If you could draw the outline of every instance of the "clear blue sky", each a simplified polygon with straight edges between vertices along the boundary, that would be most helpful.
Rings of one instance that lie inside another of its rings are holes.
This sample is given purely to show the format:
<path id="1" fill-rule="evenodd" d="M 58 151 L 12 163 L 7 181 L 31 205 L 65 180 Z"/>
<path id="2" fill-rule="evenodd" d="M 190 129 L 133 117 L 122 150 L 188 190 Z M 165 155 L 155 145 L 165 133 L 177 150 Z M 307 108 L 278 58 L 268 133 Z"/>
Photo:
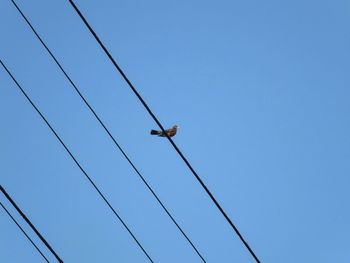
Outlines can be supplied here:
<path id="1" fill-rule="evenodd" d="M 149 105 L 166 128 L 176 124 L 181 127 L 174 140 L 190 161 L 262 261 L 271 263 L 350 262 L 350 177 L 350 2 L 345 0 L 247 1 L 159 1 L 106 1 L 76 0 L 76 3 Z M 18 3 L 80 89 L 142 173 L 204 256 L 208 262 L 255 262 L 166 139 L 150 136 L 149 129 L 158 128 L 108 60 L 67 1 L 20 1 Z M 60 255 L 65 262 L 149 262 L 129 235 L 108 209 L 47 127 L 20 93 L 5 71 L 0 68 L 0 181 Z M 104 193 L 156 262 L 202 262 L 166 215 L 90 113 L 9 1 L 0 1 L 0 56 Z M 44 262 L 4 212 L 0 209 L 0 262 Z M 33 238 L 38 240 L 1 195 L 0 200 L 11 210 Z M 45 248 L 38 242 L 47 256 L 55 262 Z"/>

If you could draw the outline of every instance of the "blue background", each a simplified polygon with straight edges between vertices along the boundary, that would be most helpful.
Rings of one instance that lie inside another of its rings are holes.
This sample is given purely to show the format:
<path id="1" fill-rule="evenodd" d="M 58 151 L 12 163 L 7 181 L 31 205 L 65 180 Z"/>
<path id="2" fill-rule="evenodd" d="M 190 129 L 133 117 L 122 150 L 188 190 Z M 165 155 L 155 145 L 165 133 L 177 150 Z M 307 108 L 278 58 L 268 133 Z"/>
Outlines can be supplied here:
<path id="1" fill-rule="evenodd" d="M 269 263 L 350 262 L 350 211 L 349 207 L 350 161 L 350 29 L 350 2 L 345 0 L 245 1 L 184 1 L 131 1 L 87 1 L 77 0 L 76 3 L 145 100 L 166 128 L 176 124 L 181 127 L 174 140 L 211 190 L 261 260 Z M 19 5 L 104 122 L 198 248 L 209 262 L 255 262 L 166 139 L 148 135 L 149 131 L 157 126 L 111 64 L 67 1 L 20 1 Z M 148 262 L 145 256 L 100 198 L 51 132 L 28 103 L 4 70 L 0 69 L 0 181 L 65 262 Z M 9 1 L 0 1 L 0 56 L 72 151 L 77 158 L 142 243 L 155 262 L 202 262 L 163 211 L 99 125 Z M 45 262 L 4 212 L 0 210 L 0 262 Z M 2 195 L 0 200 L 5 204 L 33 238 L 38 240 Z M 47 256 L 56 262 L 41 243 L 37 242 Z"/>

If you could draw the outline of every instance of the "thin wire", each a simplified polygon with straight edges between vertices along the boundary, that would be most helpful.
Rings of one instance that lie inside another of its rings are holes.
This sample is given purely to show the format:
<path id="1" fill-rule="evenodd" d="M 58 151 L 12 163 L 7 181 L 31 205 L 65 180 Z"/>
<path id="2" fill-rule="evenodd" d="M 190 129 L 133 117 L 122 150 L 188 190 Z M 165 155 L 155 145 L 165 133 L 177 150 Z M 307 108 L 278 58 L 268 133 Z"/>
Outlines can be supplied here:
<path id="1" fill-rule="evenodd" d="M 8 215 L 21 231 L 31 243 L 36 249 L 45 260 L 45 261 L 49 263 L 48 259 L 46 258 L 42 252 L 36 245 L 32 240 L 27 234 L 24 230 L 15 219 L 11 214 L 1 202 L 0 200 L 0 205 L 5 211 Z"/>
<path id="2" fill-rule="evenodd" d="M 112 206 L 94 182 L 80 164 L 63 141 L 43 115 L 19 84 L 14 77 L 1 60 L 0 61 L 1 64 L 16 84 L 22 93 L 37 112 L 56 137 L 79 168 L 100 196 L 123 225 L 143 252 L 152 263 L 154 262 L 143 247 L 136 237 L 129 228 L 119 215 Z"/>
<path id="3" fill-rule="evenodd" d="M 27 217 L 21 210 L 10 196 L 0 184 L 0 190 L 21 216 L 33 230 L 41 240 L 51 252 L 57 259 L 60 263 L 63 263 L 62 259 L 58 256 L 58 255 L 46 240 L 40 233 Z M 1 60 L 0 62 L 2 63 Z"/>
<path id="4" fill-rule="evenodd" d="M 114 137 L 102 121 L 95 111 L 82 94 L 73 81 L 66 72 L 61 65 L 57 59 L 42 39 L 27 18 L 15 2 L 14 0 L 11 0 L 14 5 L 23 18 L 46 50 L 50 55 L 65 76 L 68 80 L 74 89 L 83 101 L 100 124 L 109 136 L 115 145 L 119 150 L 146 186 L 175 225 L 192 247 L 203 262 L 207 262 L 205 260 L 193 243 L 174 218 L 151 187 L 145 179 L 125 152 L 118 143 Z"/>
<path id="5" fill-rule="evenodd" d="M 252 256 L 253 256 L 257 263 L 260 263 L 260 261 L 255 254 L 238 230 L 226 213 L 205 184 L 177 146 L 165 131 L 165 129 L 146 103 L 119 66 L 114 59 L 107 49 L 101 41 L 95 32 L 91 27 L 85 18 L 72 0 L 68 0 L 74 9 L 87 27 L 96 40 L 104 51 L 112 63 L 118 71 L 122 76 L 129 86 L 140 101 L 157 124 L 160 128 L 166 135 L 169 141 L 180 156 L 196 178 L 201 185 L 222 214 L 227 221 L 236 233 L 246 247 Z"/>

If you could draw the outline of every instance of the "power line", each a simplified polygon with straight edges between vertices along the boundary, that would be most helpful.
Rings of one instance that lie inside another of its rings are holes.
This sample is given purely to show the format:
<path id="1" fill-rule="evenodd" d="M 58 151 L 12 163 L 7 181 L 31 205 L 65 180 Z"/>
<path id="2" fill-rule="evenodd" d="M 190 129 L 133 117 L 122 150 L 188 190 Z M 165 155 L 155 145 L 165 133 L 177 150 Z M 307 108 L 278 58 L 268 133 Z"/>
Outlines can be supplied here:
<path id="1" fill-rule="evenodd" d="M 27 217 L 21 210 L 10 196 L 0 184 L 0 190 L 21 216 L 33 230 L 41 240 L 56 258 L 60 263 L 63 263 L 62 259 L 58 256 L 58 255 L 46 240 L 40 233 Z M 43 255 L 40 251 L 34 244 L 32 241 L 33 244 L 43 256 Z M 1 59 L 0 62 L 2 65 Z M 30 239 L 27 235 L 28 239 Z M 3 208 L 6 210 L 4 207 Z M 22 229 L 21 230 L 24 232 Z"/>
<path id="2" fill-rule="evenodd" d="M 45 261 L 49 263 L 48 259 L 46 258 L 42 252 L 36 245 L 32 240 L 27 234 L 24 230 L 15 219 L 2 203 L 0 201 L 0 205 L 5 211 L 8 215 L 21 231 L 25 236 L 31 243 L 36 249 L 45 260 Z"/>
<path id="3" fill-rule="evenodd" d="M 0 59 L 0 63 L 4 68 L 10 76 L 22 93 L 40 116 L 53 133 L 70 156 L 91 184 L 111 210 L 113 213 L 119 220 L 132 237 L 139 247 L 147 257 L 148 258 L 150 262 L 154 262 L 143 247 L 136 237 L 129 228 L 119 215 L 106 198 L 101 191 L 80 164 L 63 141 L 56 132 L 40 111 L 26 93 L 14 77 L 1 60 Z"/>
<path id="4" fill-rule="evenodd" d="M 125 152 L 105 125 L 95 111 L 82 94 L 73 81 L 67 73 L 63 68 L 57 59 L 42 39 L 24 14 L 14 0 L 11 0 L 17 10 L 21 15 L 33 32 L 60 69 L 64 75 L 68 80 L 74 89 L 80 97 L 84 102 L 94 116 L 109 136 L 115 145 L 119 150 L 143 182 L 166 213 L 182 234 L 192 247 L 203 262 L 206 262 L 204 258 L 184 231 L 177 222 L 154 191 L 152 188 L 141 174 L 134 164 Z"/>
<path id="5" fill-rule="evenodd" d="M 122 76 L 129 86 L 140 101 L 157 124 L 160 128 L 166 135 L 169 141 L 185 163 L 201 185 L 227 221 L 236 233 L 240 239 L 246 247 L 257 263 L 260 263 L 260 261 L 257 257 L 254 252 L 249 245 L 245 240 L 237 228 L 233 223 L 226 213 L 205 184 L 177 146 L 165 131 L 165 129 L 138 92 L 122 70 L 99 38 L 95 32 L 91 27 L 85 18 L 72 0 L 68 0 L 74 9 L 87 27 L 96 40 L 104 51 L 112 63 L 118 71 Z"/>

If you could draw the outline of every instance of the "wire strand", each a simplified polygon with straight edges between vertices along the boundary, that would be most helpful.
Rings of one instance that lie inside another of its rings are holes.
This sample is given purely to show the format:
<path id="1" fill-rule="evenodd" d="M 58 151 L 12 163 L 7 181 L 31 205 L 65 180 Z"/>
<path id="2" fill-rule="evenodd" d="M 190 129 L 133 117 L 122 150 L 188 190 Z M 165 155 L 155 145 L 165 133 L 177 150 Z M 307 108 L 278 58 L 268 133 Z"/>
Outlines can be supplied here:
<path id="1" fill-rule="evenodd" d="M 17 226 L 25 236 L 35 248 L 40 254 L 44 259 L 45 261 L 49 263 L 48 259 L 45 256 L 42 252 L 36 245 L 33 241 L 24 230 L 19 224 L 16 220 L 6 208 L 0 201 L 0 206 L 4 209 L 7 214 Z"/>
<path id="2" fill-rule="evenodd" d="M 185 163 L 209 196 L 229 224 L 233 229 L 245 246 L 256 261 L 258 263 L 260 263 L 260 261 L 244 238 L 218 202 L 205 184 L 177 146 L 165 131 L 165 129 L 152 111 L 130 81 L 109 52 L 85 18 L 78 8 L 72 0 L 68 0 L 78 15 L 82 20 L 89 30 L 112 63 L 127 83 L 137 97 L 165 135 L 169 141 L 176 151 L 180 156 Z"/>
<path id="3" fill-rule="evenodd" d="M 0 190 L 21 216 L 27 223 L 37 235 L 46 246 L 56 258 L 60 263 L 63 263 L 63 261 L 58 255 L 55 251 L 46 240 L 40 233 L 37 229 L 31 222 L 27 217 L 21 210 L 14 201 L 11 197 L 0 184 Z"/>
<path id="4" fill-rule="evenodd" d="M 202 261 L 206 262 L 204 258 L 196 247 L 184 231 L 177 222 L 152 188 L 148 183 L 122 148 L 100 118 L 95 111 L 82 94 L 78 88 L 70 77 L 59 62 L 55 56 L 42 39 L 37 32 L 28 19 L 24 14 L 17 4 L 16 4 L 14 0 L 11 0 L 14 5 L 18 11 L 41 43 L 52 58 L 56 64 L 70 83 L 79 96 L 103 128 L 119 151 L 120 151 L 127 161 L 131 166 L 145 185 L 174 224 L 195 251 Z"/>
<path id="5" fill-rule="evenodd" d="M 46 124 L 54 134 L 64 148 L 85 176 L 93 187 L 111 210 L 113 213 L 119 220 L 132 237 L 139 247 L 147 257 L 149 261 L 153 263 L 153 261 L 149 255 L 124 221 L 119 215 L 106 198 L 101 191 L 80 164 L 63 141 L 43 115 L 33 102 L 26 93 L 14 77 L 1 60 L 0 61 L 1 64 L 10 76 L 22 93 L 37 112 Z"/>

